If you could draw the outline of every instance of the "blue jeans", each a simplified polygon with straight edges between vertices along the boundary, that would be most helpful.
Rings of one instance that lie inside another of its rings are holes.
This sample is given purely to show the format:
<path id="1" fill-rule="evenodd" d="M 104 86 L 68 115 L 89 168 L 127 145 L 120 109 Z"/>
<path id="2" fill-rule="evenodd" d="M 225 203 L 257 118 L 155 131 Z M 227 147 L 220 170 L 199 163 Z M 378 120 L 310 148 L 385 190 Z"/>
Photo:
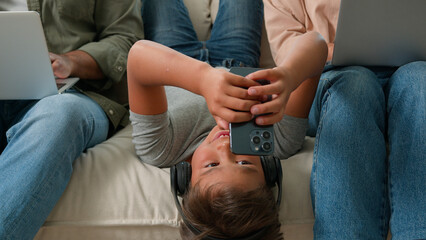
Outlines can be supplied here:
<path id="1" fill-rule="evenodd" d="M 105 140 L 108 134 L 109 122 L 104 112 L 99 105 L 85 95 L 71 91 L 72 92 L 47 97 L 38 101 L 0 101 L 0 128 L 2 151 L 0 158 L 0 239 L 33 239 L 35 235 L 46 219 L 65 189 L 73 169 L 72 163 L 86 148 L 91 147 Z"/>
<path id="2" fill-rule="evenodd" d="M 211 66 L 223 66 L 228 68 L 234 66 L 244 66 L 257 67 L 259 64 L 260 50 L 260 44 L 263 20 L 263 4 L 261 0 L 220 0 L 218 15 L 212 28 L 210 39 L 204 42 L 198 40 L 187 10 L 182 0 L 142 0 L 143 5 L 142 10 L 142 16 L 144 23 L 145 38 L 151 40 L 172 48 L 184 54 L 202 61 L 208 62 Z"/>
<path id="3" fill-rule="evenodd" d="M 314 233 L 315 239 L 385 239 L 390 228 L 393 239 L 426 239 L 426 233 L 426 77 L 426 62 L 414 62 L 396 69 L 355 67 L 333 68 L 323 72 L 309 118 L 310 126 L 309 135 L 316 136 L 313 168 L 311 178 L 311 193 L 315 216 Z"/>

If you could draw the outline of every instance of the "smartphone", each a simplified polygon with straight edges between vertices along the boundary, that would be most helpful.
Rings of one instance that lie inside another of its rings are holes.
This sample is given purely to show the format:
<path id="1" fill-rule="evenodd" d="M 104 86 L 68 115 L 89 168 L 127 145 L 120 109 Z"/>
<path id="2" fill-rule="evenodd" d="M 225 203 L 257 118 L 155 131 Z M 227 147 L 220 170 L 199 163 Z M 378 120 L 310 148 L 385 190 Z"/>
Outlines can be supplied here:
<path id="1" fill-rule="evenodd" d="M 234 154 L 245 155 L 272 155 L 274 151 L 274 136 L 273 125 L 257 125 L 255 122 L 256 117 L 251 120 L 247 122 L 237 123 L 229 123 L 230 137 L 230 146 L 231 150 Z M 262 70 L 258 68 L 235 67 L 230 69 L 230 72 L 238 75 L 245 76 L 255 71 Z M 261 80 L 262 81 L 257 81 L 263 85 L 269 84 L 269 81 Z"/>

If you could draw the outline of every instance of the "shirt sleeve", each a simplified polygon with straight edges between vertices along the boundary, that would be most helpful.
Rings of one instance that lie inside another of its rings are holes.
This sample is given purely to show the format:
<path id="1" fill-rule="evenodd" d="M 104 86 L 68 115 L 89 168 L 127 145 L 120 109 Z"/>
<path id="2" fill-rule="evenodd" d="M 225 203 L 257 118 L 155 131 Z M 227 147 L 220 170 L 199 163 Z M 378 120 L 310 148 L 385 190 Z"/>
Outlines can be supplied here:
<path id="1" fill-rule="evenodd" d="M 166 113 L 155 115 L 141 115 L 130 111 L 130 118 L 133 128 L 132 136 L 136 151 L 136 153 L 142 162 L 148 163 L 159 167 L 164 166 L 173 165 L 174 161 L 172 151 L 172 146 L 175 141 L 173 131 L 173 127 L 169 117 L 169 112 L 164 112 Z"/>
<path id="2" fill-rule="evenodd" d="M 136 152 L 142 162 L 161 167 L 169 167 L 175 164 L 188 159 L 207 136 L 216 123 L 214 119 L 209 112 L 206 103 L 202 97 L 185 90 L 173 87 L 167 87 L 166 89 L 168 100 L 168 110 L 164 113 L 156 115 L 140 115 L 130 111 L 130 118 L 133 128 L 133 142 L 135 146 Z"/>
<path id="3" fill-rule="evenodd" d="M 302 148 L 308 127 L 308 119 L 304 118 L 298 118 L 286 115 L 284 115 L 283 119 L 279 122 L 274 125 L 275 145 L 274 155 L 282 159 L 286 159 L 290 157 L 295 154 Z"/>
<path id="4" fill-rule="evenodd" d="M 105 0 L 101 1 L 96 1 L 96 5 L 94 13 L 94 17 L 98 41 L 87 43 L 78 49 L 86 52 L 93 57 L 106 77 L 114 82 L 120 82 L 126 75 L 127 55 L 132 45 L 138 40 L 144 38 L 143 34 L 141 14 L 141 5 L 140 1 L 132 0 L 123 0 L 119 1 L 113 0 Z"/>
<path id="5" fill-rule="evenodd" d="M 265 21 L 266 29 L 273 57 L 277 66 L 281 65 L 291 44 L 295 38 L 307 32 L 305 24 L 305 11 L 304 1 L 294 1 L 272 0 L 264 0 Z"/>

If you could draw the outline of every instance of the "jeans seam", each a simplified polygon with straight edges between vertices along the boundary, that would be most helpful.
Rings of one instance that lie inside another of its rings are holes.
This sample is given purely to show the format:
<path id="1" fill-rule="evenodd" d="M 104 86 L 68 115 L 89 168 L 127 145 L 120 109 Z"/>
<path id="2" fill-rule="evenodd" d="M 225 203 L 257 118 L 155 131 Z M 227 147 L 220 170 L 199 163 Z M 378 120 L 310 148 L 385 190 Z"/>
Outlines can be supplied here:
<path id="1" fill-rule="evenodd" d="M 388 195 L 386 190 L 388 186 L 387 185 L 387 181 L 388 175 L 385 175 L 383 183 L 382 193 L 383 193 L 382 201 L 382 205 L 381 214 L 382 214 L 381 219 L 382 220 L 381 227 L 380 232 L 381 230 L 381 235 L 383 239 L 386 239 L 387 234 L 387 230 L 386 225 L 388 221 L 387 222 L 386 215 L 386 210 L 387 208 L 386 199 Z"/>
<path id="2" fill-rule="evenodd" d="M 330 96 L 329 90 L 328 92 L 327 90 L 324 96 L 324 99 L 326 99 L 322 107 L 321 116 L 318 125 L 317 129 L 316 138 L 314 149 L 314 160 L 313 158 L 316 167 L 315 168 L 313 185 L 314 183 L 314 194 L 317 195 L 317 191 L 318 187 L 317 188 L 318 183 L 318 179 L 317 175 L 318 171 L 316 170 L 318 167 L 318 148 L 320 140 L 321 140 L 320 135 L 322 128 L 323 120 L 326 115 L 327 112 L 328 100 Z M 316 206 L 316 198 L 314 195 L 314 206 Z M 316 216 L 316 207 L 314 210 L 314 216 Z"/>
<path id="3" fill-rule="evenodd" d="M 389 205 L 389 219 L 386 220 L 385 215 L 386 211 L 386 205 L 384 204 L 383 214 L 384 216 L 383 218 L 384 220 L 383 227 L 387 222 L 389 225 L 388 229 L 390 229 L 390 216 L 392 216 L 393 207 L 392 204 L 392 194 L 391 187 L 392 189 L 391 176 L 391 172 L 389 164 L 391 163 L 389 161 L 387 157 L 387 173 L 389 173 L 385 176 L 387 176 L 387 182 L 385 186 L 388 190 L 387 195 L 386 193 L 384 200 L 386 204 L 386 197 L 388 197 Z M 383 233 L 384 239 L 387 235 L 387 230 L 386 233 L 384 228 Z"/>
<path id="4" fill-rule="evenodd" d="M 316 199 L 317 191 L 318 179 L 317 175 L 318 171 L 317 172 L 318 164 L 318 148 L 320 140 L 320 133 L 322 129 L 322 125 L 323 121 L 322 120 L 324 117 L 327 110 L 327 104 L 328 96 L 330 95 L 328 90 L 327 90 L 322 98 L 322 99 L 326 99 L 322 105 L 321 102 L 323 101 L 319 101 L 320 107 L 319 105 L 319 109 L 321 109 L 320 115 L 320 119 L 319 119 L 316 131 L 315 140 L 314 150 L 313 155 L 313 165 L 315 165 L 315 169 L 312 170 L 314 171 L 312 175 L 313 179 L 312 183 L 313 185 L 313 194 L 314 194 L 313 198 L 311 197 L 313 200 L 313 205 L 314 217 L 317 216 L 316 208 L 317 204 L 316 205 L 317 197 Z M 326 88 L 328 89 L 330 84 L 329 83 L 328 79 L 321 79 L 321 80 L 326 82 L 327 87 Z"/>

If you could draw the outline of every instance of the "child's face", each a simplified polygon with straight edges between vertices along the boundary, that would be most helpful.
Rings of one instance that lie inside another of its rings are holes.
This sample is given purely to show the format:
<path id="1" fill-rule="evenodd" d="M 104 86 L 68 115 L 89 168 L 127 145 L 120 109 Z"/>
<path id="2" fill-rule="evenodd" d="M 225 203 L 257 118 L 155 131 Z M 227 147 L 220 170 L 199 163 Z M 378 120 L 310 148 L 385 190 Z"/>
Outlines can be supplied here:
<path id="1" fill-rule="evenodd" d="M 229 131 L 220 129 L 216 125 L 205 140 L 197 149 L 194 153 L 191 160 L 192 172 L 191 185 L 193 186 L 198 183 L 201 188 L 203 189 L 213 184 L 224 184 L 228 186 L 232 185 L 232 186 L 244 189 L 248 191 L 265 184 L 264 174 L 263 171 L 259 156 L 239 155 L 233 154 L 230 150 L 230 144 Z"/>

